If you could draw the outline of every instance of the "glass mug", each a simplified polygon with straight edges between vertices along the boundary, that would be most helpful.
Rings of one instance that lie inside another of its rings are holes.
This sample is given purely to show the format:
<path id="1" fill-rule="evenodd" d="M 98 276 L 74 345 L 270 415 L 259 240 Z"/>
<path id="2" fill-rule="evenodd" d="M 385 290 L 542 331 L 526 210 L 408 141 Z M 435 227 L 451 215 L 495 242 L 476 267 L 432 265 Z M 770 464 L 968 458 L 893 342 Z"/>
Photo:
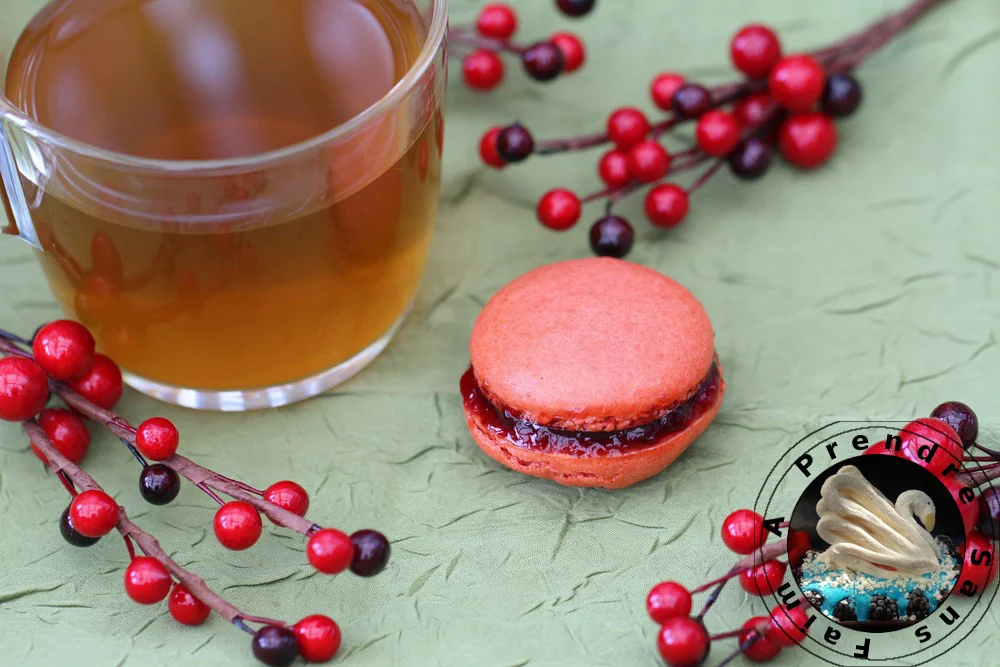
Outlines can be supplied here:
<path id="1" fill-rule="evenodd" d="M 15 47 L 4 52 L 8 80 L 0 100 L 0 160 L 8 229 L 33 245 L 51 289 L 66 313 L 90 326 L 101 350 L 121 363 L 129 385 L 156 398 L 189 407 L 233 411 L 278 406 L 318 394 L 356 374 L 385 348 L 409 309 L 426 262 L 439 191 L 446 67 L 447 0 L 253 0 L 78 0 L 23 0 L 0 13 L 27 27 Z"/>

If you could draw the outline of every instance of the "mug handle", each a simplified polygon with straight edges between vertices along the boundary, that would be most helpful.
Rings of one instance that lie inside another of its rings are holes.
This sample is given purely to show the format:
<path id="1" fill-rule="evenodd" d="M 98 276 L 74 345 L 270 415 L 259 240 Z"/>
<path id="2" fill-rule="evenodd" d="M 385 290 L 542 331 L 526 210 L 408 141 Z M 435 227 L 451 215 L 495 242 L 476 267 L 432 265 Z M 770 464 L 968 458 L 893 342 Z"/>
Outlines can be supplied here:
<path id="1" fill-rule="evenodd" d="M 22 187 L 16 162 L 7 133 L 7 124 L 0 119 L 0 178 L 3 186 L 0 190 L 0 196 L 17 236 L 38 250 L 43 250 L 33 223 L 25 194 Z"/>

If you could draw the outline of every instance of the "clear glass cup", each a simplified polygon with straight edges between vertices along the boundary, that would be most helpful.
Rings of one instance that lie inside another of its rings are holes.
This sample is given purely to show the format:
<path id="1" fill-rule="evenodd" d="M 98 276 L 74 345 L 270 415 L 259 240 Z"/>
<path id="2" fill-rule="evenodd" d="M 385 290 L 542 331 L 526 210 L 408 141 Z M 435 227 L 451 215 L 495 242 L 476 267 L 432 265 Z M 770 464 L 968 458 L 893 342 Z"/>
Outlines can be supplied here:
<path id="1" fill-rule="evenodd" d="M 10 232 L 33 246 L 53 293 L 69 316 L 88 324 L 101 350 L 121 363 L 130 386 L 159 399 L 192 408 L 237 411 L 279 406 L 316 395 L 348 379 L 377 357 L 397 331 L 411 304 L 426 262 L 439 192 L 446 68 L 447 0 L 383 0 L 419 14 L 421 47 L 405 74 L 379 101 L 319 136 L 248 157 L 192 161 L 140 157 L 97 147 L 47 128 L 0 93 L 0 171 Z M 1 30 L 10 45 L 46 1 L 28 0 L 3 12 L 24 16 Z M 133 0 L 100 0 L 109 6 Z M 3 52 L 5 72 L 12 54 Z"/>

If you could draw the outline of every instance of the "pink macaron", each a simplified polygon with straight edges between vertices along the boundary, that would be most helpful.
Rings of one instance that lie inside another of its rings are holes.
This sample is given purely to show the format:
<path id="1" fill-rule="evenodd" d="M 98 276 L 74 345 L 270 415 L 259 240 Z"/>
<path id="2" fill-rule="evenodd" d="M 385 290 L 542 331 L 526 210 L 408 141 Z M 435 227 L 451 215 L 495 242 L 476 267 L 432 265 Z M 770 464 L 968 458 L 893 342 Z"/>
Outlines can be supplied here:
<path id="1" fill-rule="evenodd" d="M 649 268 L 616 259 L 588 258 L 554 264 L 529 272 L 500 290 L 485 306 L 475 324 L 470 342 L 471 366 L 461 380 L 467 422 L 474 440 L 490 457 L 515 470 L 572 486 L 622 488 L 660 473 L 704 431 L 719 411 L 724 391 L 722 370 L 715 353 L 712 325 L 701 303 L 683 286 Z"/>

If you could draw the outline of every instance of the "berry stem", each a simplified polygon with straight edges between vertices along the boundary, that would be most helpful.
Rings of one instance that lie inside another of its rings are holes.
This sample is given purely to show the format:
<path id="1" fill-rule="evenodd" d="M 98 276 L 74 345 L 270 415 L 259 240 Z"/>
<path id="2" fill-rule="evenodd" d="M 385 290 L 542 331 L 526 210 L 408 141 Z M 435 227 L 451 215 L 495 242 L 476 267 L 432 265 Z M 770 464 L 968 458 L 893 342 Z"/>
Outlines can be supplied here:
<path id="1" fill-rule="evenodd" d="M 742 643 L 734 651 L 729 654 L 719 663 L 718 667 L 722 667 L 730 663 L 742 654 L 748 648 L 763 637 L 767 630 L 768 622 L 763 620 L 759 625 L 755 627 L 754 632 Z M 730 636 L 739 636 L 743 631 L 736 631 L 736 633 L 726 633 Z"/>
<path id="2" fill-rule="evenodd" d="M 713 641 L 736 637 L 742 634 L 743 631 L 741 629 L 737 629 L 732 631 L 716 634 L 710 636 L 710 640 Z"/>
<path id="3" fill-rule="evenodd" d="M 136 554 L 134 544 L 130 538 L 126 535 L 123 535 L 123 540 L 124 542 L 131 561 L 135 560 Z"/>
<path id="4" fill-rule="evenodd" d="M 787 545 L 785 537 L 774 542 L 764 545 L 758 550 L 742 558 L 720 579 L 706 601 L 701 611 L 696 618 L 701 621 L 718 598 L 727 582 L 734 577 L 738 576 L 741 572 L 769 560 L 775 559 L 787 550 Z"/>
<path id="5" fill-rule="evenodd" d="M 724 159 L 717 159 L 715 163 L 701 174 L 688 188 L 688 193 L 692 194 L 706 184 L 710 178 L 716 174 L 723 165 L 725 161 Z"/>
<path id="6" fill-rule="evenodd" d="M 477 49 L 484 49 L 499 52 L 514 54 L 519 56 L 524 54 L 528 48 L 517 44 L 509 40 L 503 40 L 479 36 L 479 35 L 464 33 L 456 34 L 453 30 L 449 37 L 449 45 L 453 45 Z"/>
<path id="7" fill-rule="evenodd" d="M 116 528 L 128 545 L 134 541 L 145 555 L 158 561 L 197 598 L 221 616 L 239 627 L 242 618 L 252 622 L 281 623 L 246 614 L 211 589 L 201 577 L 183 568 L 166 553 L 155 538 L 130 520 L 124 508 L 120 507 Z M 60 453 L 50 441 L 40 426 L 33 422 L 24 422 L 22 426 L 31 443 L 44 454 L 50 468 L 58 475 L 64 475 L 70 479 L 76 487 L 82 490 L 103 490 L 97 482 L 87 473 Z M 130 556 L 135 557 L 134 550 L 130 548 Z"/>
<path id="8" fill-rule="evenodd" d="M 61 472 L 56 474 L 58 478 L 71 497 L 75 497 L 77 493 L 74 487 L 71 479 L 64 473 Z"/>

